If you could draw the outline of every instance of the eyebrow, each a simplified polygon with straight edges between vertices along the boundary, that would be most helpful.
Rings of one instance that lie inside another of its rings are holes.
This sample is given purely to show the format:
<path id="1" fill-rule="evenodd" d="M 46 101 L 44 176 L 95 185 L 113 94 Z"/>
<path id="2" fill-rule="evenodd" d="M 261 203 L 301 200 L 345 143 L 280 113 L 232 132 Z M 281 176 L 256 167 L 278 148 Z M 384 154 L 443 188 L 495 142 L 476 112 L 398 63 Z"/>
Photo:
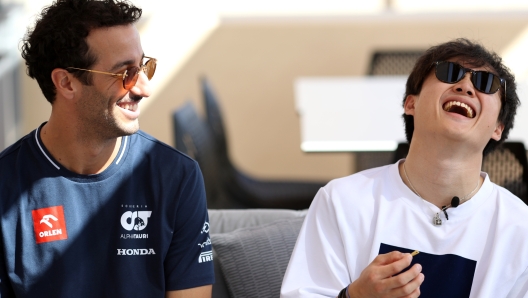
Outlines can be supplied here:
<path id="1" fill-rule="evenodd" d="M 132 65 L 136 62 L 133 60 L 124 60 L 126 61 L 122 61 L 115 64 L 114 65 L 111 69 L 110 71 L 115 71 L 122 68 L 122 67 L 130 65 Z M 143 52 L 141 59 L 142 62 L 145 56 L 145 55 Z"/>

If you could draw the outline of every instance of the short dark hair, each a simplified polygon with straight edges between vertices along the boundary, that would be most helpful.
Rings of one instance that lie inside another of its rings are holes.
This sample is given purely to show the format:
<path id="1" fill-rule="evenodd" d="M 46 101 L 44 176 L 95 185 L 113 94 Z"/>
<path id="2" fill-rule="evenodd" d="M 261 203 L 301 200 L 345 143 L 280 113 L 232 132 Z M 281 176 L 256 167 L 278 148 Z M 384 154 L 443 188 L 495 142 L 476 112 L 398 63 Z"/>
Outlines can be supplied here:
<path id="1" fill-rule="evenodd" d="M 70 67 L 89 68 L 96 62 L 96 58 L 90 51 L 86 38 L 93 29 L 123 25 L 134 24 L 141 16 L 142 10 L 125 1 L 117 0 L 56 0 L 53 4 L 43 9 L 37 20 L 33 29 L 29 29 L 23 41 L 21 49 L 27 68 L 27 74 L 32 78 L 36 79 L 46 99 L 51 103 L 55 100 L 56 90 L 51 78 L 52 69 Z M 84 85 L 92 85 L 91 74 L 87 72 L 72 72 Z"/>
<path id="2" fill-rule="evenodd" d="M 505 95 L 503 86 L 500 90 L 500 97 L 502 101 L 501 110 L 498 117 L 498 121 L 504 125 L 501 139 L 498 141 L 491 139 L 484 149 L 483 154 L 489 153 L 507 138 L 510 130 L 513 126 L 515 114 L 520 101 L 516 92 L 516 86 L 515 79 L 508 68 L 502 64 L 502 58 L 495 53 L 486 49 L 481 45 L 464 38 L 460 38 L 448 42 L 431 47 L 418 59 L 406 83 L 406 89 L 403 101 L 403 105 L 408 95 L 418 95 L 421 91 L 423 83 L 432 70 L 434 62 L 447 60 L 451 58 L 458 57 L 475 67 L 487 66 L 492 68 L 498 75 L 506 81 L 506 87 L 507 91 Z M 414 119 L 412 115 L 406 115 L 404 112 L 403 116 L 405 125 L 405 130 L 407 141 L 411 143 L 414 127 Z"/>

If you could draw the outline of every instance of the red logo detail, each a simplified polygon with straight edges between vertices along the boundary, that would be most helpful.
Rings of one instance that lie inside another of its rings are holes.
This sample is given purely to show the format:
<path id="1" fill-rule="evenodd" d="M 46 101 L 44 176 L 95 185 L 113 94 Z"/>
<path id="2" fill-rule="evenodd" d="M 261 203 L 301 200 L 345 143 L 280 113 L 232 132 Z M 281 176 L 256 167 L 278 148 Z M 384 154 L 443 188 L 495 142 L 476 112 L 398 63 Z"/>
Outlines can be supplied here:
<path id="1" fill-rule="evenodd" d="M 66 224 L 64 217 L 64 212 L 62 206 L 56 206 L 34 210 L 32 212 L 36 242 L 37 244 L 54 241 L 67 239 L 67 235 Z"/>

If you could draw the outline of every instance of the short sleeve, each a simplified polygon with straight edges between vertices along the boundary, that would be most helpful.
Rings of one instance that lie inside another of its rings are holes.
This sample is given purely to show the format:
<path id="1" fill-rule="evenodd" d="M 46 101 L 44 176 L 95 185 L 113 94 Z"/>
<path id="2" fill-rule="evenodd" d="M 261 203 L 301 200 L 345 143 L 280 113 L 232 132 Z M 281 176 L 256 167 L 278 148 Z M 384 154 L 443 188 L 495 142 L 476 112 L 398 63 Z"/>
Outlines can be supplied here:
<path id="1" fill-rule="evenodd" d="M 347 286 L 350 282 L 350 277 L 346 264 L 346 256 L 334 207 L 325 189 L 321 188 L 314 199 L 299 235 L 282 284 L 281 297 L 336 297 L 341 289 Z"/>
<path id="2" fill-rule="evenodd" d="M 176 212 L 173 235 L 164 263 L 164 267 L 167 291 L 185 289 L 214 284 L 214 275 L 212 247 L 209 231 L 209 221 L 206 202 L 206 198 L 203 179 L 198 164 L 194 161 L 194 168 L 188 172 L 177 198 L 178 202 Z"/>

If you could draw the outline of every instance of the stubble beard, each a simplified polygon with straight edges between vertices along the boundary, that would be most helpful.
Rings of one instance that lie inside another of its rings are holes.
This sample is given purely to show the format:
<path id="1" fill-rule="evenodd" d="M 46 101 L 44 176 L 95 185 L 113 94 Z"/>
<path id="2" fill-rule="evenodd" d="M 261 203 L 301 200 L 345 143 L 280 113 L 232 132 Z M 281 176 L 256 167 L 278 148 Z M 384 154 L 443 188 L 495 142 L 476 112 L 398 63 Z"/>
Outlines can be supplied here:
<path id="1" fill-rule="evenodd" d="M 125 123 L 119 120 L 120 108 L 115 104 L 115 100 L 106 96 L 98 91 L 92 86 L 86 86 L 85 90 L 87 90 L 85 98 L 79 102 L 79 112 L 83 133 L 84 134 L 100 140 L 108 140 L 136 133 L 139 129 L 139 119 Z"/>

